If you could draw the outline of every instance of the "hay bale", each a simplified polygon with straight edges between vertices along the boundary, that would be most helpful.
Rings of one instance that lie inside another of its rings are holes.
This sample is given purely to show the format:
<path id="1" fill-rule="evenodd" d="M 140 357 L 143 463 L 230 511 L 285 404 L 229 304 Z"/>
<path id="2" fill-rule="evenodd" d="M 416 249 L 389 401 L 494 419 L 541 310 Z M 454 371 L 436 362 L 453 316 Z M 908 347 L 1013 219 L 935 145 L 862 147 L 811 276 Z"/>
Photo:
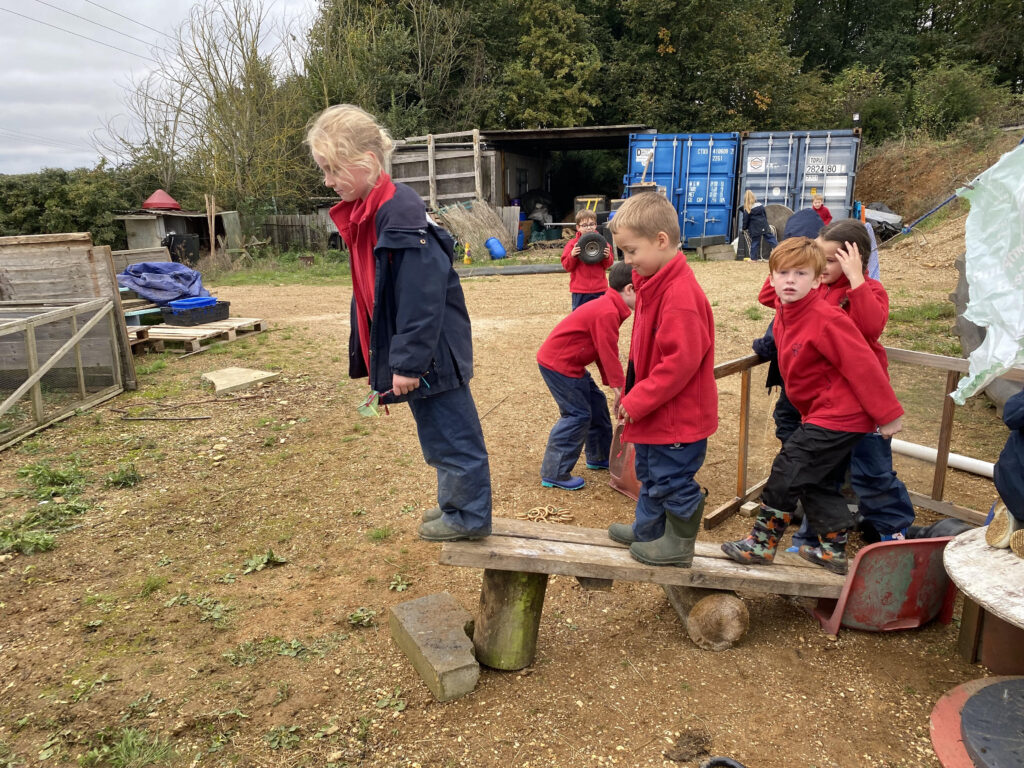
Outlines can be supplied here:
<path id="1" fill-rule="evenodd" d="M 500 216 L 485 200 L 473 200 L 442 207 L 436 213 L 436 218 L 452 235 L 460 244 L 469 244 L 473 258 L 479 260 L 487 258 L 486 240 L 495 236 L 509 253 L 515 250 L 515 244 Z"/>

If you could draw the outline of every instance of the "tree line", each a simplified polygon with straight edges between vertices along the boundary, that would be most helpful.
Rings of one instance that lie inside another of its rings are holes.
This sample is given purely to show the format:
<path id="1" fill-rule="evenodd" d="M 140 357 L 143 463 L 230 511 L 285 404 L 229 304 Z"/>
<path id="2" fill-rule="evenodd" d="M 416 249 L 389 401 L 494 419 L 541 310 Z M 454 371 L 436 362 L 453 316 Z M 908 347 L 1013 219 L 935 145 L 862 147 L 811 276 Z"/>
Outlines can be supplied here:
<path id="1" fill-rule="evenodd" d="M 96 137 L 105 161 L 97 168 L 0 177 L 0 234 L 22 234 L 60 229 L 91 229 L 97 242 L 115 242 L 117 230 L 99 208 L 133 208 L 159 186 L 188 208 L 202 208 L 204 194 L 213 193 L 221 207 L 252 214 L 303 211 L 312 195 L 325 194 L 301 141 L 308 118 L 331 103 L 356 103 L 378 116 L 396 137 L 461 130 L 645 123 L 664 133 L 852 127 L 857 114 L 867 144 L 913 134 L 941 139 L 971 126 L 1019 120 L 1024 113 L 1024 7 L 1018 0 L 893 0 L 884 6 L 865 0 L 331 0 L 322 0 L 308 29 L 275 25 L 260 0 L 208 0 L 195 6 L 155 71 L 125 89 L 125 113 Z"/>

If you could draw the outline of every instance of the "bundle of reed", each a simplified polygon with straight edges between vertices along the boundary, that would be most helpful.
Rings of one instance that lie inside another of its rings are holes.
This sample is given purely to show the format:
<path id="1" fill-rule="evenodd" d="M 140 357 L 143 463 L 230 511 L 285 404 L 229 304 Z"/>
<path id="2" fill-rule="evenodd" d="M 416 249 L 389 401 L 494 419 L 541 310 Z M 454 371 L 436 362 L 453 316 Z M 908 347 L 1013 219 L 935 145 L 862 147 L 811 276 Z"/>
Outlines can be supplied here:
<path id="1" fill-rule="evenodd" d="M 479 200 L 462 202 L 439 208 L 435 214 L 437 219 L 452 235 L 459 244 L 469 244 L 473 257 L 477 259 L 486 258 L 487 252 L 485 242 L 492 237 L 497 238 L 505 248 L 506 252 L 513 252 L 515 244 L 500 216 L 487 202 Z"/>

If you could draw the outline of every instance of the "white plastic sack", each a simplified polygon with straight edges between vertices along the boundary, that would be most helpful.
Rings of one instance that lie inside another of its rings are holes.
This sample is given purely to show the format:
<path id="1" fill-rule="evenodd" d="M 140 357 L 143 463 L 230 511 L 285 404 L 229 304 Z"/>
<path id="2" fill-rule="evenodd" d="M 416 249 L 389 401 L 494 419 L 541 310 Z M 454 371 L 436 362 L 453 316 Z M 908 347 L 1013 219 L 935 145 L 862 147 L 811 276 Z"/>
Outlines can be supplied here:
<path id="1" fill-rule="evenodd" d="M 960 405 L 987 386 L 993 379 L 1016 365 L 1024 363 L 1024 145 L 1019 145 L 977 178 L 972 186 L 957 190 L 957 195 L 968 199 L 972 204 L 966 223 L 966 275 L 970 296 L 964 318 L 987 329 L 984 341 L 969 357 L 969 370 L 951 396 Z"/>

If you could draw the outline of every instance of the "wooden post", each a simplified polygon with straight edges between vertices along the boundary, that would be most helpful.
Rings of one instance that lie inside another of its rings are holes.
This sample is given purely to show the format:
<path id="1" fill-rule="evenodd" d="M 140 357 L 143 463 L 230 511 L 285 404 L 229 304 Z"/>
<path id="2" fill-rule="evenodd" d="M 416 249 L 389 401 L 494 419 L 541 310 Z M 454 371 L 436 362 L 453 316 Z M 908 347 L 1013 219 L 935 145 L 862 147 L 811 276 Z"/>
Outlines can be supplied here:
<path id="1" fill-rule="evenodd" d="M 740 391 L 740 403 L 738 449 L 738 458 L 736 494 L 737 498 L 745 496 L 747 481 L 747 468 L 749 444 L 749 417 L 751 393 L 751 368 L 744 368 L 741 374 Z"/>
<path id="2" fill-rule="evenodd" d="M 427 138 L 428 181 L 429 189 L 429 201 L 431 210 L 438 210 L 437 185 L 435 163 L 435 144 L 434 137 L 431 133 Z"/>
<path id="3" fill-rule="evenodd" d="M 944 486 L 952 432 L 955 403 L 949 395 L 956 389 L 960 374 L 956 371 L 948 371 L 937 448 L 931 497 L 936 500 L 941 500 L 944 493 Z"/>
<path id="4" fill-rule="evenodd" d="M 209 195 L 204 195 L 206 206 L 207 219 L 209 238 L 209 252 L 211 257 L 216 255 L 215 213 L 215 197 L 211 194 Z"/>
<path id="5" fill-rule="evenodd" d="M 25 328 L 26 340 L 27 371 L 29 377 L 36 373 L 39 367 L 37 345 L 34 324 L 30 322 Z M 31 403 L 34 422 L 37 427 L 43 420 L 43 402 L 40 382 L 37 381 L 31 388 Z"/>
<path id="6" fill-rule="evenodd" d="M 472 133 L 473 147 L 474 178 L 475 186 L 475 198 L 479 200 L 483 200 L 483 194 L 481 164 L 480 133 L 479 129 L 473 129 Z"/>
<path id="7" fill-rule="evenodd" d="M 732 593 L 718 590 L 668 585 L 662 585 L 670 602 L 681 618 L 692 641 L 703 650 L 719 651 L 729 649 L 744 636 L 749 626 L 749 614 L 744 602 Z"/>
<path id="8" fill-rule="evenodd" d="M 475 623 L 473 639 L 477 660 L 488 667 L 503 670 L 517 670 L 528 666 L 534 661 L 538 633 L 548 575 L 484 569 L 479 614 Z"/>
<path id="9" fill-rule="evenodd" d="M 87 394 L 80 344 L 76 344 L 74 348 L 75 353 L 76 369 L 80 397 L 84 400 Z M 78 319 L 77 312 L 71 316 L 72 336 L 76 335 L 78 330 Z"/>

